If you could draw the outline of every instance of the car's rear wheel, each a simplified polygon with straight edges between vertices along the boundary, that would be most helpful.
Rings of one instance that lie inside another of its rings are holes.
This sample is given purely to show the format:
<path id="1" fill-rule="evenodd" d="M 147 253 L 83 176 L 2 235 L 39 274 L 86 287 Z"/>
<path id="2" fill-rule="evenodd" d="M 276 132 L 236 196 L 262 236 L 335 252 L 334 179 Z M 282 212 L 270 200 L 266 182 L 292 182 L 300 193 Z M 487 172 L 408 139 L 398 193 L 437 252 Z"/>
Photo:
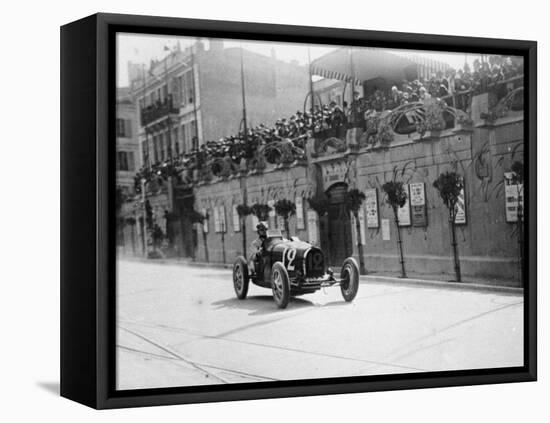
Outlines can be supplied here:
<path id="1" fill-rule="evenodd" d="M 236 295 L 238 299 L 244 299 L 246 298 L 249 286 L 249 279 L 248 268 L 247 263 L 245 257 L 239 256 L 236 260 L 233 267 L 233 280 L 234 288 Z"/>
<path id="2" fill-rule="evenodd" d="M 286 269 L 281 262 L 276 262 L 272 268 L 271 277 L 271 281 L 274 300 L 279 308 L 283 309 L 287 307 L 290 297 L 290 281 L 288 273 Z"/>
<path id="3" fill-rule="evenodd" d="M 356 297 L 358 291 L 359 283 L 359 268 L 355 259 L 351 257 L 344 260 L 341 271 L 340 276 L 341 281 L 340 284 L 341 291 L 345 301 L 350 302 Z"/>

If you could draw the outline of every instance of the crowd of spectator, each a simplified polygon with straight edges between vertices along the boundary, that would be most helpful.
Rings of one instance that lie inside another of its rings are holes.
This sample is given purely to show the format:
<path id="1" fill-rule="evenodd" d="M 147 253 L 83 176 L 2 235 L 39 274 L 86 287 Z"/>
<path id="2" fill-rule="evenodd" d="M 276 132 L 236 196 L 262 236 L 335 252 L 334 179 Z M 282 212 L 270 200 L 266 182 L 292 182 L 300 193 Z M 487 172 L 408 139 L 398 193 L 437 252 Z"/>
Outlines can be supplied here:
<path id="1" fill-rule="evenodd" d="M 381 112 L 385 110 L 392 110 L 404 104 L 416 102 L 423 102 L 431 98 L 443 99 L 452 105 L 465 111 L 469 107 L 468 95 L 473 95 L 488 91 L 490 86 L 495 86 L 500 98 L 510 87 L 497 84 L 523 74 L 523 59 L 518 57 L 494 55 L 483 61 L 476 59 L 473 63 L 473 69 L 466 62 L 463 68 L 458 70 L 451 68 L 433 73 L 427 78 L 419 78 L 412 81 L 404 81 L 400 84 L 394 85 L 388 90 L 374 88 L 371 93 L 362 98 L 358 98 L 357 92 L 350 111 L 355 120 L 363 120 L 365 116 L 377 112 Z M 461 98 L 452 99 L 456 96 Z"/>
<path id="2" fill-rule="evenodd" d="M 136 175 L 136 189 L 140 191 L 141 179 L 151 180 L 157 178 L 165 179 L 168 175 L 186 179 L 193 179 L 193 172 L 201 169 L 220 158 L 238 168 L 243 162 L 254 158 L 259 150 L 273 143 L 284 141 L 291 142 L 298 156 L 305 152 L 305 143 L 310 132 L 316 133 L 328 129 L 341 127 L 349 123 L 365 122 L 368 118 L 386 110 L 391 110 L 408 103 L 425 101 L 431 98 L 448 100 L 458 94 L 468 93 L 473 94 L 484 92 L 491 86 L 523 74 L 523 62 L 521 58 L 497 56 L 489 56 L 486 61 L 474 60 L 472 70 L 468 64 L 458 71 L 452 68 L 433 73 L 428 79 L 421 78 L 410 81 L 404 81 L 399 85 L 393 85 L 390 90 L 376 89 L 361 99 L 356 91 L 350 107 L 345 101 L 341 106 L 333 102 L 327 105 L 317 105 L 309 112 L 298 111 L 290 117 L 278 120 L 270 127 L 263 124 L 247 129 L 246 137 L 244 132 L 215 141 L 209 141 L 189 152 L 184 153 L 144 168 Z M 455 103 L 453 99 L 453 105 L 464 110 L 469 106 L 462 99 Z M 504 85 L 503 90 L 510 89 Z"/>

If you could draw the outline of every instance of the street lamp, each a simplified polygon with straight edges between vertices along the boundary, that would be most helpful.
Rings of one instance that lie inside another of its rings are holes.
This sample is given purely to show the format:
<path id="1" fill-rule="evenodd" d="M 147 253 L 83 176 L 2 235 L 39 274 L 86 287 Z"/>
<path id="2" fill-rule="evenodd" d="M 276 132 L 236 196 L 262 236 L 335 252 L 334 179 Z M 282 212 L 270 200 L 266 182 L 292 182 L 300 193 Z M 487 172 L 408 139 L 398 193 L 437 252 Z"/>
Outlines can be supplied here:
<path id="1" fill-rule="evenodd" d="M 141 190 L 143 210 L 143 240 L 144 244 L 145 256 L 147 259 L 148 249 L 148 243 L 147 224 L 147 220 L 146 199 L 146 195 L 145 191 L 146 183 L 147 182 L 145 178 L 141 178 Z"/>

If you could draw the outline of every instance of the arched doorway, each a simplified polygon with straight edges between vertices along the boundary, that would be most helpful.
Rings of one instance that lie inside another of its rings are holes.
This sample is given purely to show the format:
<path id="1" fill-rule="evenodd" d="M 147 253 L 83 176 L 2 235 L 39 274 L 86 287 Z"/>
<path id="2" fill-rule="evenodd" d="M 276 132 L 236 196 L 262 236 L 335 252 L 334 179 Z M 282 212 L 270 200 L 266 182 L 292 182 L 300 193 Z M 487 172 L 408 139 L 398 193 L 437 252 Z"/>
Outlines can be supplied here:
<path id="1" fill-rule="evenodd" d="M 326 193 L 329 200 L 329 208 L 327 216 L 326 234 L 325 239 L 329 247 L 325 249 L 327 256 L 329 256 L 328 260 L 331 266 L 340 266 L 345 258 L 352 255 L 352 238 L 350 217 L 345 206 L 345 197 L 348 187 L 346 183 L 338 183 L 331 186 Z"/>

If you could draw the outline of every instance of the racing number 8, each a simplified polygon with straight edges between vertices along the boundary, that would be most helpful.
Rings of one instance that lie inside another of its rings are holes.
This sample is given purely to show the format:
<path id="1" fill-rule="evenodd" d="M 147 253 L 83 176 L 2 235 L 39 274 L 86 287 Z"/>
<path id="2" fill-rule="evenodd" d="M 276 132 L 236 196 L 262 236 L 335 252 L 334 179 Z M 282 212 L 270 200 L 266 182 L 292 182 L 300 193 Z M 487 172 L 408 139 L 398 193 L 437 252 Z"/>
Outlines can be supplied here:
<path id="1" fill-rule="evenodd" d="M 296 257 L 297 251 L 296 249 L 292 248 L 290 249 L 289 249 L 286 255 L 286 258 L 288 262 L 287 267 L 287 269 L 291 271 L 295 270 L 294 261 Z"/>

